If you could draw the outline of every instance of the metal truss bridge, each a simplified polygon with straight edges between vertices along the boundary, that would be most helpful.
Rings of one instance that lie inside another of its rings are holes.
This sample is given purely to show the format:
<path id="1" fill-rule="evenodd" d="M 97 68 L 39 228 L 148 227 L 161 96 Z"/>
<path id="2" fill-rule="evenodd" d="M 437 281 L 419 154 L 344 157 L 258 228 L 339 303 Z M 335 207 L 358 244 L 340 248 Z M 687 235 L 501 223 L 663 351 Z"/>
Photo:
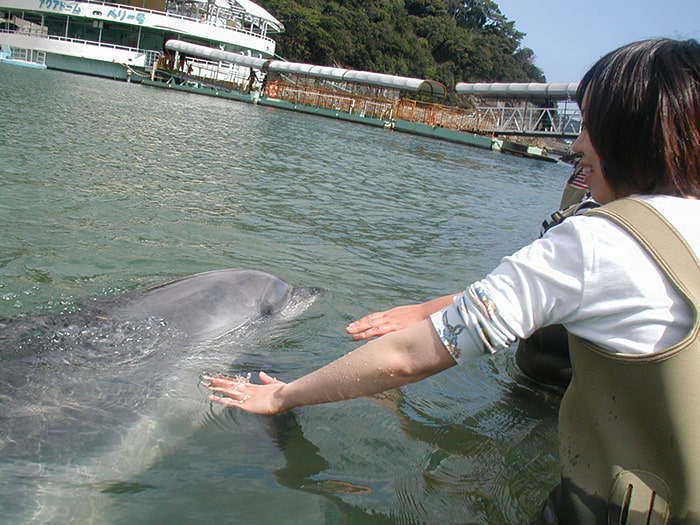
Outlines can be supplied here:
<path id="1" fill-rule="evenodd" d="M 563 84 L 555 83 L 480 83 L 476 84 L 458 83 L 455 91 L 460 95 L 471 95 L 480 100 L 493 99 L 495 104 L 487 106 L 483 105 L 477 107 L 478 129 L 483 132 L 501 135 L 544 136 L 548 137 L 571 138 L 577 137 L 581 130 L 581 117 L 579 108 L 574 100 L 578 83 Z"/>

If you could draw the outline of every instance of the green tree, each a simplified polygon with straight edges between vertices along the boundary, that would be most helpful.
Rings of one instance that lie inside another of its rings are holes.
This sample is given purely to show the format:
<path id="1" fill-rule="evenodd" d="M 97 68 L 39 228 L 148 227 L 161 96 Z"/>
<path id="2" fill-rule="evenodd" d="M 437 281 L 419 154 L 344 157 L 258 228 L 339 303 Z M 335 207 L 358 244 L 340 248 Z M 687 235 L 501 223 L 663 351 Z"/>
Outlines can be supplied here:
<path id="1" fill-rule="evenodd" d="M 523 35 L 500 11 L 496 2 L 487 0 L 258 0 L 263 6 L 284 23 L 287 31 L 278 37 L 278 55 L 288 60 L 439 80 L 452 88 L 456 82 L 492 82 L 545 81 L 544 74 L 535 66 L 533 50 L 521 47 Z"/>

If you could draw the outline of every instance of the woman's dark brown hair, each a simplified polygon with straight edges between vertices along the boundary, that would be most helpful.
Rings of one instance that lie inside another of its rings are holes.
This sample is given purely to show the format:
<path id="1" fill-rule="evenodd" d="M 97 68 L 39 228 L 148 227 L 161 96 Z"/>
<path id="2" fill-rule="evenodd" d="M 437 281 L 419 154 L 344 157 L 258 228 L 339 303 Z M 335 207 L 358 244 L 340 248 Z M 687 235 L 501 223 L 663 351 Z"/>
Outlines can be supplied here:
<path id="1" fill-rule="evenodd" d="M 602 57 L 584 76 L 578 87 L 577 100 L 584 113 L 584 121 L 592 144 L 601 159 L 606 178 L 618 195 L 634 193 L 700 196 L 700 44 L 695 40 L 652 39 L 635 43 L 620 48 Z"/>

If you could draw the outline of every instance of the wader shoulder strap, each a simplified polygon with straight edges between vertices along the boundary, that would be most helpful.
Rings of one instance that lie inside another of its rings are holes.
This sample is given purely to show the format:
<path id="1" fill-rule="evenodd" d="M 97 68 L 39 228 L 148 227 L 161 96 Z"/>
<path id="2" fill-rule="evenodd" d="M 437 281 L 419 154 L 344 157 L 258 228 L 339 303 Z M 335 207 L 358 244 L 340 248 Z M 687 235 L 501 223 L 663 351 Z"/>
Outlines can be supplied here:
<path id="1" fill-rule="evenodd" d="M 698 312 L 700 305 L 700 262 L 685 240 L 669 222 L 651 205 L 640 199 L 631 197 L 614 201 L 602 207 L 589 211 L 588 214 L 605 216 L 625 229 L 645 248 L 668 277 L 681 295 L 685 296 L 693 311 L 694 328 L 679 345 L 687 344 L 688 340 L 697 337 L 699 329 Z"/>

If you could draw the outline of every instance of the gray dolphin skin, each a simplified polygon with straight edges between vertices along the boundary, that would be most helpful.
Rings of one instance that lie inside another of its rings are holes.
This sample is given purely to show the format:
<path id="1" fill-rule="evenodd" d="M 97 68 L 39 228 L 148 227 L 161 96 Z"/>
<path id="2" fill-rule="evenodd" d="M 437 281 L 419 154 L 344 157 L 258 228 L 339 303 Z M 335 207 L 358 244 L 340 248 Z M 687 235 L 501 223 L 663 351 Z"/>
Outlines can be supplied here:
<path id="1" fill-rule="evenodd" d="M 117 304 L 104 310 L 104 317 L 118 323 L 140 321 L 146 319 L 160 319 L 172 329 L 176 330 L 189 340 L 202 341 L 215 339 L 241 327 L 247 323 L 279 313 L 291 303 L 314 295 L 318 291 L 313 289 L 296 289 L 273 275 L 257 270 L 232 270 L 228 269 L 201 273 L 161 285 L 119 300 Z"/>
<path id="2" fill-rule="evenodd" d="M 258 270 L 228 269 L 197 274 L 146 290 L 89 302 L 79 311 L 53 316 L 0 320 L 0 513 L 10 523 L 98 523 L 113 510 L 108 496 L 111 491 L 132 490 L 139 476 L 166 454 L 176 454 L 179 442 L 194 434 L 209 414 L 206 392 L 199 384 L 200 373 L 225 371 L 244 348 L 264 352 L 264 332 L 278 321 L 287 321 L 303 313 L 320 294 L 320 289 L 294 287 L 270 274 Z"/>

